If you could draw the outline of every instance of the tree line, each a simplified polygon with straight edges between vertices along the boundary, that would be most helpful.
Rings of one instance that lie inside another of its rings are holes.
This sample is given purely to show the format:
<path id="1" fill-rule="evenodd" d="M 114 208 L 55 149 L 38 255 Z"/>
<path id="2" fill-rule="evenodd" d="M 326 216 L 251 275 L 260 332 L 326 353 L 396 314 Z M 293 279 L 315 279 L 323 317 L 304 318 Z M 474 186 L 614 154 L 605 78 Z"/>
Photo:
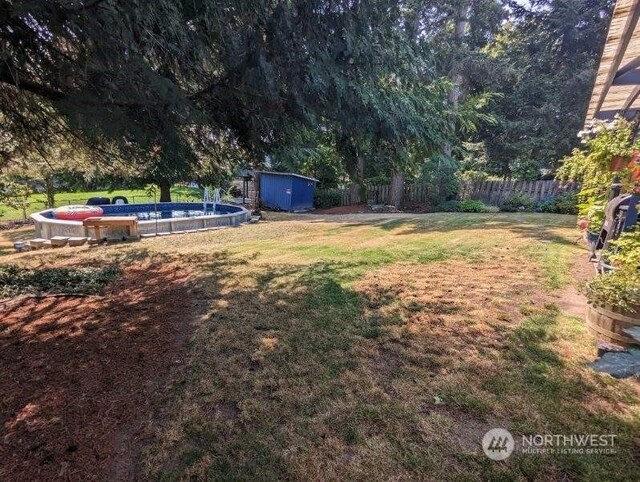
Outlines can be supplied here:
<path id="1" fill-rule="evenodd" d="M 559 160 L 576 146 L 611 12 L 613 0 L 537 0 L 524 3 L 496 0 L 259 0 L 244 3 L 233 0 L 57 0 L 0 0 L 0 173 L 15 180 L 34 178 L 47 182 L 60 173 L 91 179 L 159 185 L 162 200 L 169 200 L 171 184 L 188 179 L 212 185 L 230 177 L 240 167 L 272 166 L 318 177 L 326 187 L 347 185 L 360 194 L 368 183 L 390 182 L 396 199 L 405 180 L 428 182 L 441 200 L 455 193 L 457 177 L 495 176 L 533 180 L 553 172 Z"/>

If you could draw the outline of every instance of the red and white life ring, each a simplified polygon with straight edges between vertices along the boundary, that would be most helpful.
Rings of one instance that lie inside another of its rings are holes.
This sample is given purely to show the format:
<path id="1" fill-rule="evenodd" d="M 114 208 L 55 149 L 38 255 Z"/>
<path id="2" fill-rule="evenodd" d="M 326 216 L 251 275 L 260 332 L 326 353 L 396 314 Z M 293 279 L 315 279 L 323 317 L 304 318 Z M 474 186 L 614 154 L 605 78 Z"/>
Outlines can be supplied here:
<path id="1" fill-rule="evenodd" d="M 87 218 L 95 216 L 102 216 L 103 212 L 102 208 L 97 206 L 79 205 L 70 205 L 57 208 L 53 210 L 54 217 L 57 219 L 66 220 L 74 220 L 81 221 Z"/>

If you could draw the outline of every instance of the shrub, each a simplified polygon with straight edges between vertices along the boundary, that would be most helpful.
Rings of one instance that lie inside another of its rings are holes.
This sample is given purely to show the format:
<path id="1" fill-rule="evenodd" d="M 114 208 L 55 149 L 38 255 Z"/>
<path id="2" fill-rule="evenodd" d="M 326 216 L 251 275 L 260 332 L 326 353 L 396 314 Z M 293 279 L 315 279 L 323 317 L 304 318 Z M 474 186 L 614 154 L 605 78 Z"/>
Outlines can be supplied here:
<path id="1" fill-rule="evenodd" d="M 574 214 L 574 215 L 578 213 L 578 195 L 576 191 L 568 191 L 556 197 L 554 201 L 556 210 L 554 212 L 561 214 Z"/>
<path id="2" fill-rule="evenodd" d="M 472 200 L 464 200 L 460 201 L 458 206 L 460 212 L 469 212 L 478 213 L 485 212 L 486 208 L 485 204 L 481 201 L 477 200 Z"/>
<path id="3" fill-rule="evenodd" d="M 618 239 L 610 242 L 609 247 L 612 253 L 606 255 L 607 259 L 616 267 L 629 267 L 640 271 L 640 227 L 635 227 L 634 229 L 623 232 Z"/>
<path id="4" fill-rule="evenodd" d="M 547 213 L 570 214 L 578 214 L 578 201 L 577 192 L 573 191 L 568 191 L 557 196 L 548 198 L 539 203 L 539 211 Z"/>
<path id="5" fill-rule="evenodd" d="M 460 210 L 459 201 L 455 200 L 451 200 L 449 201 L 445 201 L 437 205 L 434 209 L 434 211 L 439 212 L 459 212 Z"/>
<path id="6" fill-rule="evenodd" d="M 337 190 L 316 190 L 314 198 L 314 206 L 318 208 L 328 208 L 340 206 L 342 197 L 341 193 Z"/>
<path id="7" fill-rule="evenodd" d="M 451 200 L 440 203 L 432 211 L 439 212 L 469 212 L 473 213 L 492 212 L 497 212 L 498 208 L 486 205 L 482 201 L 476 200 L 464 200 L 460 201 L 454 200 Z"/>
<path id="8" fill-rule="evenodd" d="M 504 201 L 500 206 L 500 210 L 504 212 L 508 212 L 529 211 L 531 212 L 535 210 L 536 204 L 529 196 L 523 193 L 519 192 L 513 192 L 511 196 Z"/>
<path id="9" fill-rule="evenodd" d="M 633 135 L 635 124 L 618 116 L 613 122 L 595 121 L 590 130 L 582 132 L 582 148 L 573 150 L 571 154 L 562 160 L 562 165 L 558 171 L 558 178 L 567 181 L 580 183 L 578 210 L 580 216 L 590 222 L 587 228 L 590 233 L 598 233 L 603 225 L 605 207 L 609 199 L 613 180 L 618 177 L 621 185 L 620 190 L 622 194 L 632 192 L 636 183 L 635 177 L 640 165 L 640 139 Z"/>
<path id="10" fill-rule="evenodd" d="M 585 287 L 585 293 L 590 302 L 599 306 L 612 307 L 624 310 L 636 310 L 640 305 L 640 271 L 636 268 L 625 267 L 625 268 L 610 272 L 606 274 L 595 277 L 588 282 Z"/>
<path id="11" fill-rule="evenodd" d="M 26 268 L 14 265 L 0 266 L 0 298 L 13 296 L 24 293 L 56 293 L 95 294 L 100 292 L 119 275 L 119 267 L 112 265 L 102 268 L 52 268 L 36 269 Z"/>
<path id="12" fill-rule="evenodd" d="M 609 273 L 593 278 L 586 284 L 585 291 L 588 298 L 591 302 L 597 305 L 614 307 L 622 309 L 636 310 L 640 305 L 640 229 L 636 229 L 624 232 L 618 239 L 611 242 L 608 253 L 604 253 L 605 257 L 616 269 Z"/>

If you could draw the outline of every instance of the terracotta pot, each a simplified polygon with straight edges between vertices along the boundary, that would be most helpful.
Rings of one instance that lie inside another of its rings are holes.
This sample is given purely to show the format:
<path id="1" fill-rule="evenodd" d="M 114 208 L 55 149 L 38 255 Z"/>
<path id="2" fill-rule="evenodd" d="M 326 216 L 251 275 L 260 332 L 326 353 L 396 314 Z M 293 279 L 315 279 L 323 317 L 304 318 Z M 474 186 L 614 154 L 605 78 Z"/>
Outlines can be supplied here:
<path id="1" fill-rule="evenodd" d="M 610 170 L 613 171 L 618 171 L 622 170 L 626 168 L 628 164 L 630 159 L 627 157 L 620 156 L 616 156 L 611 160 L 610 165 Z"/>

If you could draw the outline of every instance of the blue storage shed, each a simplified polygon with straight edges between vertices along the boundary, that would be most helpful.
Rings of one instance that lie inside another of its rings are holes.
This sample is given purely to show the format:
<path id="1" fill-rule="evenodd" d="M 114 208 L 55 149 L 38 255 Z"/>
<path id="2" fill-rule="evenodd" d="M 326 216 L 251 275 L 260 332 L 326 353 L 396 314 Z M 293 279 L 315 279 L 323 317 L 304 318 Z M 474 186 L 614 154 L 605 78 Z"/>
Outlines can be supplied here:
<path id="1" fill-rule="evenodd" d="M 259 174 L 259 180 L 260 200 L 265 207 L 272 209 L 277 209 L 287 211 L 307 210 L 312 208 L 313 204 L 316 184 L 319 180 L 293 173 L 285 173 L 262 171 L 257 174 Z"/>

